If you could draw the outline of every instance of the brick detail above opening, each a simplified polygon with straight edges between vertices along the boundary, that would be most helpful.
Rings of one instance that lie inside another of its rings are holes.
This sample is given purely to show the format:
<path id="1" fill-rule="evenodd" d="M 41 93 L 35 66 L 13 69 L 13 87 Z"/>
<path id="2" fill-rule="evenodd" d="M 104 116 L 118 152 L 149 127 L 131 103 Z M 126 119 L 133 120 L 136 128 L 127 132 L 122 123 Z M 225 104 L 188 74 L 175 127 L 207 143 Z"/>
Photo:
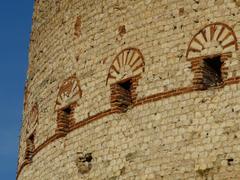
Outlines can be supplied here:
<path id="1" fill-rule="evenodd" d="M 28 85 L 25 86 L 24 95 L 24 111 L 27 112 L 28 110 L 28 102 L 29 104 L 28 100 L 29 96 L 30 93 L 28 89 Z"/>
<path id="2" fill-rule="evenodd" d="M 74 27 L 74 31 L 75 29 L 74 34 L 75 36 L 80 37 L 81 33 L 81 18 L 79 15 L 76 19 L 76 21 Z"/>
<path id="3" fill-rule="evenodd" d="M 39 108 L 37 103 L 35 103 L 35 104 L 32 108 L 28 117 L 27 118 L 26 129 L 26 133 L 27 135 L 32 134 L 36 129 L 37 124 L 38 126 L 39 112 Z"/>
<path id="4" fill-rule="evenodd" d="M 187 59 L 198 58 L 196 57 L 208 56 L 216 54 L 220 54 L 232 52 L 238 50 L 237 38 L 235 33 L 230 26 L 227 25 L 223 23 L 212 23 L 214 24 L 207 25 L 196 34 L 195 35 L 192 39 L 189 45 L 186 56 L 187 56 Z"/>
<path id="5" fill-rule="evenodd" d="M 76 75 L 74 75 L 65 80 L 64 81 L 61 85 L 59 89 L 59 90 L 56 102 L 55 110 L 57 111 L 66 107 L 73 103 L 77 102 L 81 97 L 82 96 L 82 92 L 80 86 L 79 80 L 77 79 Z"/>
<path id="6" fill-rule="evenodd" d="M 139 49 L 133 48 L 127 48 L 123 50 L 115 57 L 109 69 L 107 80 L 106 84 L 112 84 L 127 78 L 135 76 L 140 74 L 145 71 L 144 70 L 145 68 L 144 69 L 145 64 L 143 55 L 142 54 Z"/>

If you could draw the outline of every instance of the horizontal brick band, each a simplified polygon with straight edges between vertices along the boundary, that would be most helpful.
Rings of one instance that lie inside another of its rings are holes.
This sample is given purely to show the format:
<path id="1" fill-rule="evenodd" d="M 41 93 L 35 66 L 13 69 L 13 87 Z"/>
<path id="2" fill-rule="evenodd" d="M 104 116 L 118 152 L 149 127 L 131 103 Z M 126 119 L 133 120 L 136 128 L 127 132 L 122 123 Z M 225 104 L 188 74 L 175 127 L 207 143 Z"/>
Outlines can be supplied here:
<path id="1" fill-rule="evenodd" d="M 52 142 L 62 137 L 64 137 L 64 135 L 59 134 L 55 134 L 49 138 L 43 143 L 34 150 L 33 156 L 34 156 L 45 147 Z"/>
<path id="2" fill-rule="evenodd" d="M 32 162 L 27 161 L 29 160 L 24 160 L 24 161 L 19 168 L 17 175 L 17 180 L 18 178 L 18 177 L 25 166 L 31 163 Z"/>
<path id="3" fill-rule="evenodd" d="M 148 103 L 160 100 L 166 98 L 173 96 L 176 96 L 182 94 L 188 93 L 196 90 L 196 88 L 192 87 L 184 87 L 186 88 L 181 88 L 160 93 L 146 97 L 142 99 L 138 100 L 137 101 L 134 105 L 137 106 L 147 103 Z"/>
<path id="4" fill-rule="evenodd" d="M 179 88 L 177 89 L 159 93 L 137 100 L 136 101 L 133 105 L 135 106 L 139 106 L 144 104 L 153 102 L 161 100 L 167 98 L 184 94 L 196 91 L 202 90 L 203 89 L 196 87 L 198 86 L 191 86 L 189 87 Z M 86 125 L 92 122 L 100 119 L 106 116 L 116 113 L 117 111 L 113 109 L 110 109 L 105 111 L 89 117 L 81 121 L 74 124 L 70 127 L 70 132 Z M 34 156 L 48 145 L 54 141 L 62 137 L 66 136 L 66 134 L 55 134 L 49 138 L 34 150 L 33 155 Z M 240 83 L 240 77 L 233 77 L 235 78 L 230 78 L 224 81 L 224 83 L 221 87 L 225 85 L 229 85 L 236 84 Z M 19 168 L 17 175 L 17 179 L 18 177 L 25 166 L 31 163 L 31 162 L 25 160 Z"/>
<path id="5" fill-rule="evenodd" d="M 116 113 L 110 109 L 109 110 L 102 112 L 99 113 L 88 118 L 73 125 L 70 129 L 70 131 L 72 131 L 81 127 L 92 122 L 100 119 L 111 114 Z"/>

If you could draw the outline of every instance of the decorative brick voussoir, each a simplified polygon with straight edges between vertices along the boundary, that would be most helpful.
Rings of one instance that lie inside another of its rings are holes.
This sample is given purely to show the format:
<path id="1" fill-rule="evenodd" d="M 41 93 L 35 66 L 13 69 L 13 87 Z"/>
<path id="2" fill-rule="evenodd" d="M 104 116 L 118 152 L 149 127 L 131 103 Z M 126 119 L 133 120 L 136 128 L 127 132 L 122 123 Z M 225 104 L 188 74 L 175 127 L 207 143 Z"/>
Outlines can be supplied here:
<path id="1" fill-rule="evenodd" d="M 63 81 L 64 82 L 60 85 L 59 90 L 57 97 L 55 108 L 56 111 L 63 108 L 67 107 L 70 104 L 74 103 L 80 99 L 82 95 L 82 92 L 80 87 L 80 83 L 76 76 L 76 74 L 75 74 Z"/>
<path id="2" fill-rule="evenodd" d="M 39 122 L 38 123 L 39 119 L 39 108 L 38 103 L 35 103 L 30 112 L 27 116 L 26 119 L 27 117 L 26 128 L 26 134 L 29 135 L 33 133 L 35 131 L 36 131 L 37 126 Z"/>
<path id="3" fill-rule="evenodd" d="M 203 28 L 197 33 L 195 34 L 190 43 L 188 47 L 186 55 L 188 60 L 189 59 L 205 56 L 210 56 L 214 54 L 222 54 L 232 52 L 238 50 L 237 36 L 236 35 L 232 28 L 226 24 L 218 22 L 217 23 L 213 23 L 208 25 Z"/>
<path id="4" fill-rule="evenodd" d="M 28 110 L 28 102 L 29 104 L 28 100 L 29 96 L 30 93 L 28 89 L 28 85 L 25 86 L 24 95 L 24 111 L 27 112 Z"/>
<path id="5" fill-rule="evenodd" d="M 112 84 L 127 78 L 136 76 L 142 74 L 145 70 L 145 65 L 144 58 L 140 50 L 136 48 L 125 48 L 127 49 L 123 49 L 115 58 L 110 66 L 107 78 L 106 84 Z"/>
<path id="6" fill-rule="evenodd" d="M 75 32 L 74 30 L 74 34 L 76 37 L 80 37 L 81 33 L 81 16 L 78 16 L 76 19 L 75 25 L 74 28 Z"/>

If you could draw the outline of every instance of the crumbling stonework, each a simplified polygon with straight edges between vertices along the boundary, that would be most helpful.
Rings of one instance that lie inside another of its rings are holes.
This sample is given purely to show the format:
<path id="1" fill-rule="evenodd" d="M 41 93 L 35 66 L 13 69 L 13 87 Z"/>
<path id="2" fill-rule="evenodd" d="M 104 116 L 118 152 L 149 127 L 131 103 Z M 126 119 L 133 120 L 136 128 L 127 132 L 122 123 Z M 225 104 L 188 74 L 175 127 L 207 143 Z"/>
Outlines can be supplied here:
<path id="1" fill-rule="evenodd" d="M 78 153 L 79 155 L 77 159 L 76 160 L 76 165 L 78 168 L 79 173 L 84 174 L 88 173 L 91 169 L 92 168 L 92 164 L 91 164 L 93 157 L 92 159 L 92 154 L 90 153 L 83 155 L 82 153 Z"/>
<path id="2" fill-rule="evenodd" d="M 23 120 L 19 148 L 17 179 L 22 180 L 100 180 L 135 179 L 150 180 L 173 179 L 240 179 L 240 61 L 240 15 L 239 2 L 234 0 L 112 0 L 36 0 L 34 13 L 29 55 L 29 69 L 25 92 Z"/>

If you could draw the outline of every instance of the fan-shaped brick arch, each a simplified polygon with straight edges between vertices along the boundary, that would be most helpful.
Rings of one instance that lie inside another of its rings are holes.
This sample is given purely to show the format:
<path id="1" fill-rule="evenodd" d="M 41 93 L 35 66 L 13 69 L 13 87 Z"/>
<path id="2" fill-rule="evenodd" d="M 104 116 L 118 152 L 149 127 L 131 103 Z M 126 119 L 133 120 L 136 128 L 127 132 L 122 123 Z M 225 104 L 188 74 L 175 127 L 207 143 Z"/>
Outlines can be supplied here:
<path id="1" fill-rule="evenodd" d="M 129 77 L 135 76 L 140 74 L 145 71 L 144 70 L 145 63 L 144 62 L 144 58 L 142 54 L 139 49 L 135 48 L 127 48 L 123 50 L 115 57 L 115 58 L 112 63 L 109 70 L 107 80 L 107 84 L 112 84 L 118 81 L 125 79 Z"/>
<path id="2" fill-rule="evenodd" d="M 64 81 L 61 85 L 59 89 L 59 90 L 56 102 L 55 110 L 58 110 L 63 108 L 79 100 L 80 97 L 81 99 L 82 93 L 80 86 L 79 80 L 77 79 L 76 75 L 74 75 L 65 80 Z"/>
<path id="3" fill-rule="evenodd" d="M 27 111 L 28 109 L 28 104 L 29 92 L 27 84 L 25 87 L 24 94 L 24 111 Z"/>
<path id="4" fill-rule="evenodd" d="M 237 38 L 234 32 L 231 27 L 223 23 L 216 23 L 210 24 L 206 26 L 197 33 L 192 39 L 189 45 L 186 56 L 189 61 L 190 59 L 192 66 L 192 70 L 194 74 L 193 83 L 196 89 L 207 89 L 213 87 L 222 87 L 224 84 L 228 73 L 228 69 L 225 62 L 232 56 L 232 52 L 238 50 Z"/>
<path id="5" fill-rule="evenodd" d="M 35 103 L 30 112 L 29 116 L 27 120 L 26 128 L 27 134 L 31 134 L 32 132 L 36 130 L 36 125 L 38 124 L 39 114 L 39 108 L 37 103 Z"/>
<path id="6" fill-rule="evenodd" d="M 36 129 L 38 124 L 39 116 L 39 110 L 38 105 L 39 104 L 35 103 L 30 112 L 29 116 L 27 120 L 26 129 L 26 141 L 25 158 L 25 162 L 26 160 L 29 164 L 32 160 L 33 154 L 35 147 L 35 143 Z"/>
<path id="7" fill-rule="evenodd" d="M 226 53 L 231 52 L 238 50 L 237 38 L 234 32 L 231 27 L 223 23 L 218 22 L 216 23 L 210 24 L 206 26 L 197 33 L 192 39 L 188 47 L 187 54 L 186 53 L 187 59 L 189 59 L 204 56 L 209 56 L 209 55 Z"/>

